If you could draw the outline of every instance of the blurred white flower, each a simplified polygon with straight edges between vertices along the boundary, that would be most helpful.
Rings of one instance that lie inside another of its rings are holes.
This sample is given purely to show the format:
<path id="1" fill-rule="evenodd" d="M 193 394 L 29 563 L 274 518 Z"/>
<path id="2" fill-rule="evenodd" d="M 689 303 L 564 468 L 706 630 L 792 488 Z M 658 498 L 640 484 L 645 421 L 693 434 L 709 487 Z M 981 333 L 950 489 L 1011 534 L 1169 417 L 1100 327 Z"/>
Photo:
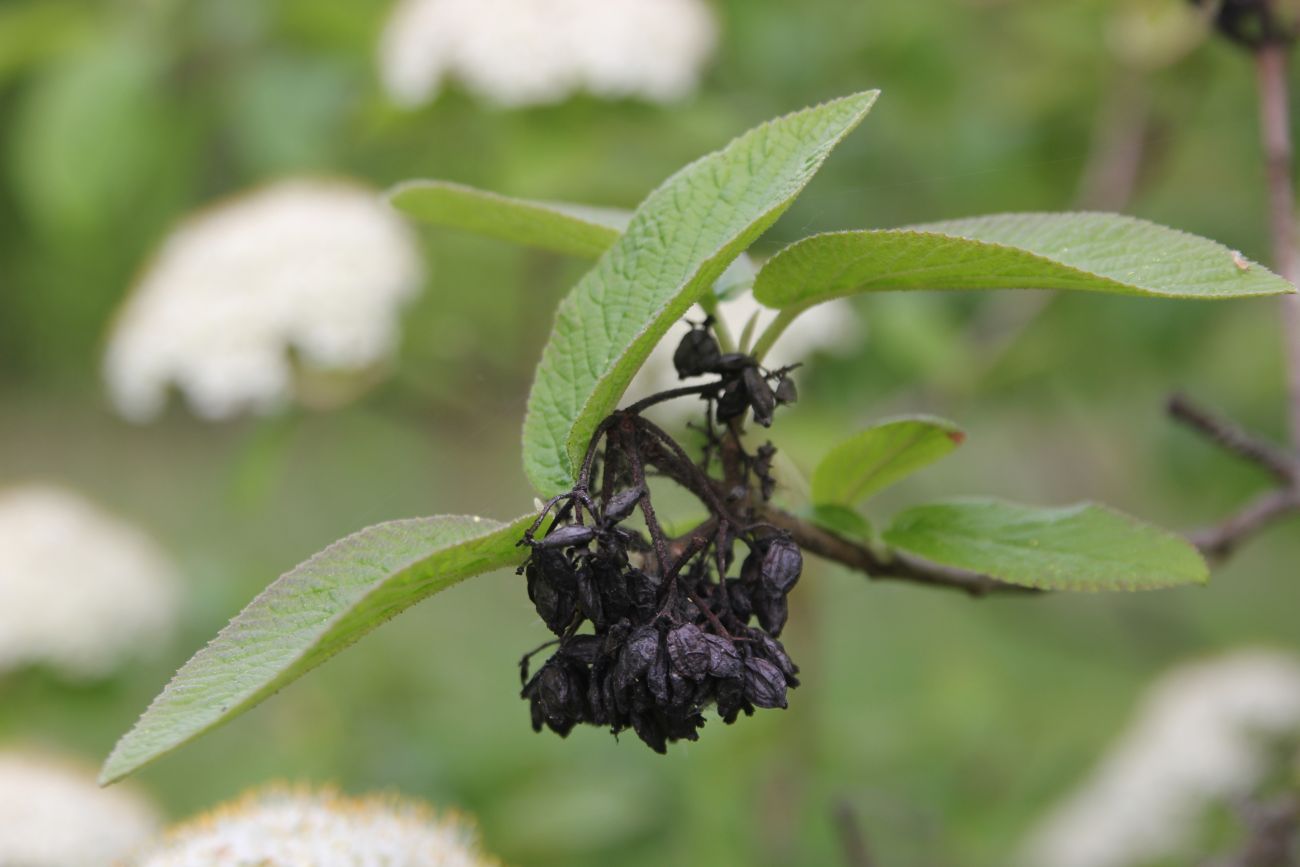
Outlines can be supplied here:
<path id="1" fill-rule="evenodd" d="M 133 653 L 158 645 L 168 635 L 176 616 L 178 596 L 174 567 L 157 545 L 140 530 L 118 520 L 72 492 L 45 485 L 29 485 L 0 491 L 0 672 L 34 664 L 47 665 L 72 678 L 103 677 Z"/>
<path id="2" fill-rule="evenodd" d="M 137 867 L 488 867 L 498 862 L 480 853 L 475 829 L 459 816 L 437 816 L 425 804 L 381 796 L 351 799 L 329 790 L 271 788 L 254 792 L 173 829 L 153 852 L 137 862 Z"/>
<path id="3" fill-rule="evenodd" d="M 1261 651 L 1249 651 L 1179 668 L 1162 678 L 1149 690 L 1135 719 L 1080 788 L 1055 809 L 1030 836 L 1020 862 L 1031 867 L 1127 867 L 1172 858 L 1181 864 L 1203 811 L 1213 803 L 1248 794 L 1266 771 L 1266 737 L 1300 732 L 1300 661 L 1294 656 Z"/>
<path id="4" fill-rule="evenodd" d="M 496 104 L 511 106 L 559 102 L 581 89 L 603 98 L 637 97 L 664 103 L 690 94 L 717 41 L 715 20 L 703 0 L 400 0 L 393 10 L 381 38 L 379 60 L 382 79 L 394 102 L 412 108 L 433 99 L 444 76 L 455 76 L 474 93 Z"/>
<path id="5" fill-rule="evenodd" d="M 165 241 L 123 308 L 110 337 L 105 362 L 105 376 L 118 411 L 132 420 L 148 420 L 162 411 L 170 383 L 180 388 L 197 414 L 219 420 L 246 410 L 265 412 L 287 401 L 294 393 L 295 366 L 320 373 L 366 372 L 390 358 L 398 341 L 400 308 L 418 292 L 424 276 L 421 257 L 411 229 L 373 191 L 338 181 L 292 180 L 251 192 L 200 213 L 179 226 Z"/>
<path id="6" fill-rule="evenodd" d="M 810 361 L 816 353 L 842 353 L 857 345 L 863 337 L 861 323 L 852 305 L 843 299 L 810 307 L 786 329 L 763 360 L 763 365 L 770 369 Z M 652 352 L 629 386 L 624 403 L 681 385 L 672 361 L 673 352 L 690 327 L 684 320 L 674 325 Z M 776 316 L 777 312 L 758 303 L 749 291 L 718 304 L 718 314 L 734 339 L 738 341 L 751 318 L 757 316 L 751 343 Z M 681 400 L 666 404 L 660 412 L 675 414 L 678 419 L 687 418 L 699 408 L 693 401 Z M 706 314 L 697 305 L 688 314 L 694 321 L 702 321 Z"/>
<path id="7" fill-rule="evenodd" d="M 142 848 L 157 832 L 159 823 L 156 809 L 128 786 L 100 789 L 92 771 L 62 760 L 38 754 L 12 750 L 0 751 L 0 865 L 8 867 L 108 867 Z"/>

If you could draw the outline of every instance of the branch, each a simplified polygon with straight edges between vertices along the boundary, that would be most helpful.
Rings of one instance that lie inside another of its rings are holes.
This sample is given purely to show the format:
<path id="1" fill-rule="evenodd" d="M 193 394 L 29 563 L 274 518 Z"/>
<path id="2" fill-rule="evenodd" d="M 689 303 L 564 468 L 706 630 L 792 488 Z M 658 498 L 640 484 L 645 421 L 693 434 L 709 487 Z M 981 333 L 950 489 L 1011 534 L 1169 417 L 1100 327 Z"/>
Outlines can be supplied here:
<path id="1" fill-rule="evenodd" d="M 1290 127 L 1291 123 L 1287 75 L 1289 45 L 1278 40 L 1260 45 L 1255 52 L 1260 109 L 1261 139 L 1267 171 L 1274 264 L 1279 274 L 1293 284 L 1300 282 L 1300 258 L 1297 254 L 1296 220 L 1292 172 L 1293 150 Z M 1293 448 L 1300 452 L 1300 296 L 1290 295 L 1282 299 L 1283 334 L 1288 395 L 1288 414 Z"/>
<path id="2" fill-rule="evenodd" d="M 762 510 L 759 519 L 790 533 L 795 542 L 804 550 L 866 574 L 872 579 L 905 581 L 930 586 L 960 590 L 974 597 L 996 594 L 1035 594 L 1039 591 L 1006 583 L 980 573 L 936 563 L 902 552 L 879 553 L 864 545 L 806 521 L 777 507 L 769 505 Z"/>
<path id="3" fill-rule="evenodd" d="M 1247 461 L 1258 465 L 1275 478 L 1279 484 L 1289 487 L 1300 483 L 1300 460 L 1267 440 L 1255 436 L 1233 422 L 1195 403 L 1184 394 L 1174 394 L 1169 399 L 1167 408 L 1170 415 L 1226 450 Z"/>
<path id="4" fill-rule="evenodd" d="M 1244 541 L 1275 521 L 1300 509 L 1300 458 L 1246 431 L 1234 423 L 1194 403 L 1184 395 L 1176 394 L 1168 400 L 1168 410 L 1171 416 L 1232 454 L 1265 470 L 1279 483 L 1278 488 L 1257 498 L 1217 525 L 1188 535 L 1189 539 L 1208 558 L 1222 560 L 1231 554 Z"/>
<path id="5" fill-rule="evenodd" d="M 870 853 L 864 834 L 852 805 L 841 799 L 835 806 L 833 816 L 840 839 L 846 867 L 874 867 L 875 862 Z"/>
<path id="6" fill-rule="evenodd" d="M 1189 534 L 1189 539 L 1208 559 L 1223 560 L 1231 554 L 1248 538 L 1279 519 L 1300 510 L 1300 489 L 1291 488 L 1272 491 L 1257 498 L 1225 520 L 1213 527 Z"/>

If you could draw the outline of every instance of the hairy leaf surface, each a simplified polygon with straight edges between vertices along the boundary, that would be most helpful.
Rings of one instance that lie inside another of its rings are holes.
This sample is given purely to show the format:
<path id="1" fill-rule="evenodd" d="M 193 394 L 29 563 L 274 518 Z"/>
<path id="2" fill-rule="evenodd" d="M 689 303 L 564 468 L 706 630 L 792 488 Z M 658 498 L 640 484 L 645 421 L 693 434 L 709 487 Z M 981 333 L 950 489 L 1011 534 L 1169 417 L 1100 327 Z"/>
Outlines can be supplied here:
<path id="1" fill-rule="evenodd" d="M 875 91 L 836 100 L 766 123 L 678 172 L 648 197 L 635 213 L 625 232 L 562 302 L 530 395 L 524 431 L 524 462 L 530 480 L 542 494 L 554 494 L 571 486 L 589 440 L 600 420 L 611 412 L 633 376 L 658 341 L 741 252 L 775 221 L 812 177 L 837 142 L 858 124 L 875 100 Z"/>
<path id="2" fill-rule="evenodd" d="M 430 224 L 466 231 L 509 242 L 586 259 L 596 259 L 616 243 L 632 217 L 632 211 L 587 205 L 539 201 L 511 197 L 451 182 L 435 180 L 418 180 L 401 183 L 390 192 L 389 200 L 396 208 L 417 219 Z M 714 285 L 714 291 L 720 297 L 726 297 L 738 290 L 752 285 L 758 269 L 749 255 L 741 254 L 728 267 Z"/>
<path id="3" fill-rule="evenodd" d="M 523 559 L 515 545 L 532 516 L 506 524 L 465 515 L 391 521 L 364 529 L 337 542 L 276 580 L 187 662 L 114 749 L 101 772 L 101 783 L 113 782 L 252 707 L 413 604 L 464 579 Z"/>
<path id="4" fill-rule="evenodd" d="M 421 221 L 440 226 L 468 231 L 519 244 L 590 259 L 596 259 L 616 242 L 632 215 L 626 211 L 515 198 L 447 181 L 421 180 L 399 184 L 390 194 L 390 201 L 396 208 Z"/>
<path id="5" fill-rule="evenodd" d="M 1088 591 L 1121 589 L 1138 590 L 1206 583 L 1209 569 L 1195 548 L 1180 537 L 1103 506 L 1085 503 L 1059 508 L 1038 508 L 989 499 L 969 499 L 914 507 L 898 515 L 884 534 L 887 543 L 940 564 L 972 570 L 1011 584 L 1050 590 Z"/>
<path id="6" fill-rule="evenodd" d="M 1031 213 L 997 215 L 890 230 L 835 232 L 812 236 L 786 247 L 764 265 L 755 281 L 754 294 L 762 304 L 777 308 L 800 307 L 859 292 L 906 290 L 964 290 L 1031 289 L 1072 290 L 1184 299 L 1217 299 L 1284 294 L 1295 290 L 1287 281 L 1216 242 L 1134 218 L 1104 213 Z"/>
<path id="7" fill-rule="evenodd" d="M 864 430 L 833 448 L 819 463 L 812 475 L 812 497 L 815 504 L 852 506 L 952 451 L 964 440 L 964 433 L 953 423 L 928 415 L 884 420 Z"/>

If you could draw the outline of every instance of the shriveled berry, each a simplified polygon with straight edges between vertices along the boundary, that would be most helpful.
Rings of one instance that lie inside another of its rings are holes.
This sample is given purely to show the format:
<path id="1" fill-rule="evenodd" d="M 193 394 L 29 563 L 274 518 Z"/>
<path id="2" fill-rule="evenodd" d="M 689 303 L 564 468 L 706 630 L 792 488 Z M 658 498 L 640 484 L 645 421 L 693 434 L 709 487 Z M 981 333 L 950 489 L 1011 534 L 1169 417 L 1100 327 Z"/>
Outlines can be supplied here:
<path id="1" fill-rule="evenodd" d="M 754 359 L 750 356 L 743 353 L 733 352 L 721 355 L 717 363 L 717 371 L 724 373 L 737 373 L 743 371 L 744 369 L 756 366 Z"/>
<path id="2" fill-rule="evenodd" d="M 786 693 L 787 687 L 784 675 L 775 665 L 762 659 L 751 657 L 745 660 L 744 689 L 746 699 L 758 708 L 783 708 L 787 706 Z"/>
<path id="3" fill-rule="evenodd" d="M 669 655 L 673 668 L 683 676 L 696 680 L 702 679 L 709 673 L 711 652 L 709 644 L 705 641 L 706 635 L 699 627 L 691 623 L 684 623 L 668 633 L 666 641 Z"/>
<path id="4" fill-rule="evenodd" d="M 719 422 L 725 422 L 743 415 L 749 409 L 749 396 L 743 382 L 737 378 L 726 383 L 723 392 L 716 403 L 716 417 Z"/>
<path id="5" fill-rule="evenodd" d="M 795 584 L 800 576 L 802 568 L 802 555 L 800 549 L 792 540 L 785 538 L 776 538 L 769 543 L 760 567 L 760 577 L 765 590 L 771 593 L 786 594 Z"/>
<path id="6" fill-rule="evenodd" d="M 771 427 L 776 403 L 776 399 L 772 389 L 757 367 L 748 367 L 743 371 L 742 378 L 749 405 L 752 409 L 755 423 L 763 427 Z"/>
<path id="7" fill-rule="evenodd" d="M 798 398 L 798 393 L 794 380 L 784 373 L 779 376 L 774 392 L 775 398 L 778 404 L 787 405 L 795 403 Z"/>
<path id="8" fill-rule="evenodd" d="M 533 545 L 537 548 L 564 548 L 585 545 L 596 537 L 596 528 L 586 525 L 571 525 L 558 528 L 554 530 L 541 540 L 534 541 Z"/>
<path id="9" fill-rule="evenodd" d="M 674 352 L 673 363 L 679 376 L 683 379 L 708 373 L 717 370 L 721 355 L 721 350 L 715 338 L 706 329 L 692 329 L 683 338 Z"/>
<path id="10" fill-rule="evenodd" d="M 720 636 L 705 634 L 702 639 L 708 649 L 708 674 L 713 677 L 723 679 L 739 677 L 743 674 L 741 657 L 732 642 Z"/>
<path id="11" fill-rule="evenodd" d="M 783 628 L 788 617 L 788 603 L 785 595 L 776 595 L 765 593 L 759 593 L 753 599 L 754 612 L 763 630 L 774 636 L 778 636 Z"/>
<path id="12" fill-rule="evenodd" d="M 632 514 L 643 495 L 644 487 L 637 486 L 613 495 L 605 506 L 604 513 L 605 521 L 612 524 L 623 521 Z"/>

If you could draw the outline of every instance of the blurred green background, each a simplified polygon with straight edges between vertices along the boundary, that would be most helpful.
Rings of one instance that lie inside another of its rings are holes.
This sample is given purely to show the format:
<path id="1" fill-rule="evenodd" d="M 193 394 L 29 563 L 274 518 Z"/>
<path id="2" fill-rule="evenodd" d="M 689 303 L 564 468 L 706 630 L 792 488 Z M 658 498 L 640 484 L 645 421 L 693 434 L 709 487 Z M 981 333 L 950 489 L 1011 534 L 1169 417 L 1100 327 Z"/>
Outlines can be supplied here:
<path id="1" fill-rule="evenodd" d="M 38 670 L 0 677 L 0 740 L 45 742 L 98 760 L 181 663 L 276 575 L 343 534 L 383 519 L 446 512 L 513 517 L 532 503 L 517 451 L 525 396 L 555 305 L 582 269 L 574 262 L 451 233 L 421 231 L 432 276 L 407 316 L 396 376 L 344 409 L 211 425 L 175 406 L 155 425 L 131 426 L 111 413 L 98 373 L 107 324 L 143 262 L 177 218 L 217 198 L 290 173 L 346 174 L 381 187 L 412 176 L 438 176 L 525 196 L 628 207 L 679 166 L 764 119 L 847 91 L 881 87 L 880 103 L 758 249 L 761 254 L 812 230 L 893 225 L 998 211 L 1113 207 L 1217 239 L 1263 262 L 1268 256 L 1250 64 L 1225 45 L 1204 45 L 1177 59 L 1115 51 L 1124 0 L 1061 3 L 985 0 L 726 0 L 717 4 L 720 46 L 696 96 L 671 107 L 579 96 L 557 105 L 506 111 L 451 85 L 427 108 L 399 111 L 379 87 L 374 51 L 389 3 L 324 0 L 3 0 L 0 4 L 0 484 L 41 478 L 73 486 L 152 531 L 183 566 L 187 597 L 180 635 L 154 659 L 97 686 L 73 686 Z M 336 781 L 353 791 L 389 788 L 476 813 L 492 852 L 527 865 L 839 864 L 835 810 L 851 807 L 885 865 L 1000 865 L 1036 816 L 1079 777 L 1122 723 L 1145 682 L 1173 662 L 1244 644 L 1300 646 L 1295 522 L 1264 534 L 1200 591 L 979 601 L 905 586 L 877 585 L 838 568 L 810 567 L 797 589 L 788 642 L 806 677 L 788 712 L 766 712 L 660 756 L 601 731 L 533 735 L 518 691 L 517 657 L 547 636 L 513 573 L 482 577 L 423 604 L 254 712 L 146 770 L 139 779 L 176 818 L 270 779 Z M 828 445 L 874 417 L 916 409 L 958 420 L 970 436 L 958 454 L 882 499 L 881 513 L 928 496 L 985 493 L 1049 505 L 1094 497 L 1171 527 L 1192 527 L 1224 515 L 1265 481 L 1163 419 L 1164 395 L 1181 386 L 1257 428 L 1280 436 L 1282 383 L 1273 302 L 1197 305 L 1126 299 L 1000 295 L 871 298 L 858 304 L 868 334 L 848 357 L 818 359 L 801 373 L 802 402 L 772 432 L 778 446 L 806 469 Z M 1134 182 L 1097 182 L 1125 171 L 1136 147 Z"/>

